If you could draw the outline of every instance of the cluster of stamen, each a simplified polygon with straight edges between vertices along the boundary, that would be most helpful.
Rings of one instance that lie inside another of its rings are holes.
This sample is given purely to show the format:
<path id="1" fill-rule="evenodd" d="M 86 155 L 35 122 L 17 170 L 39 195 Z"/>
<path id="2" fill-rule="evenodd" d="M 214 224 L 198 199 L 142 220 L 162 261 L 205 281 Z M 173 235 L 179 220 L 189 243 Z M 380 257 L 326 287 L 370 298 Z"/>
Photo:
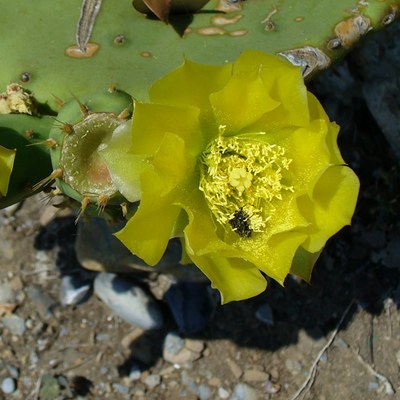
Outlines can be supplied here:
<path id="1" fill-rule="evenodd" d="M 252 232 L 263 232 L 275 209 L 274 204 L 276 200 L 282 200 L 283 191 L 293 191 L 293 187 L 285 184 L 288 179 L 288 172 L 291 159 L 285 157 L 285 149 L 279 145 L 269 144 L 263 141 L 248 139 L 242 139 L 238 136 L 234 137 L 223 137 L 225 127 L 221 126 L 218 138 L 211 142 L 202 155 L 201 175 L 199 189 L 203 191 L 209 207 L 217 222 L 225 227 L 229 227 L 241 236 L 249 237 Z"/>

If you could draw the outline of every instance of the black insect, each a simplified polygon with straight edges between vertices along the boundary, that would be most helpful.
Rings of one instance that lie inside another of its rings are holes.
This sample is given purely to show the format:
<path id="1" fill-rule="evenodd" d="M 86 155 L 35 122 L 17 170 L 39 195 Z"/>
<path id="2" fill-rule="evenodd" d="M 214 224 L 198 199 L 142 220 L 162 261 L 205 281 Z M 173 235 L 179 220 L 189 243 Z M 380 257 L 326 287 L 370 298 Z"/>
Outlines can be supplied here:
<path id="1" fill-rule="evenodd" d="M 229 220 L 229 222 L 232 228 L 239 236 L 244 237 L 250 237 L 252 232 L 252 230 L 250 227 L 248 214 L 243 210 L 243 206 L 236 211 L 235 212 L 233 218 Z"/>

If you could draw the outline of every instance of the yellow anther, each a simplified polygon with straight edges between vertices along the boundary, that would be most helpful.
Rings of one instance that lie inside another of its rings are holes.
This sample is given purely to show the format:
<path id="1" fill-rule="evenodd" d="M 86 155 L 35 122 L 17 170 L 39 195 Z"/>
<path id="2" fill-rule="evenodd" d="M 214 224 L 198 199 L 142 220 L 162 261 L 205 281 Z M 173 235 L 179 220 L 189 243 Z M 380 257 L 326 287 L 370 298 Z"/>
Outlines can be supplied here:
<path id="1" fill-rule="evenodd" d="M 219 136 L 208 147 L 202 156 L 201 178 L 199 188 L 203 192 L 208 205 L 217 222 L 225 227 L 229 227 L 243 237 L 250 237 L 251 232 L 260 232 L 264 231 L 271 216 L 275 211 L 274 201 L 281 201 L 283 192 L 288 191 L 293 191 L 293 187 L 283 184 L 283 180 L 287 181 L 290 179 L 287 173 L 291 160 L 285 157 L 285 149 L 280 146 L 262 141 L 241 139 L 240 137 L 223 137 L 225 126 L 219 126 Z"/>
<path id="2" fill-rule="evenodd" d="M 253 177 L 251 173 L 245 170 L 247 169 L 243 168 L 233 168 L 231 172 L 229 174 L 229 181 L 230 185 L 234 187 L 241 194 L 245 189 L 249 189 L 252 183 L 252 179 Z"/>

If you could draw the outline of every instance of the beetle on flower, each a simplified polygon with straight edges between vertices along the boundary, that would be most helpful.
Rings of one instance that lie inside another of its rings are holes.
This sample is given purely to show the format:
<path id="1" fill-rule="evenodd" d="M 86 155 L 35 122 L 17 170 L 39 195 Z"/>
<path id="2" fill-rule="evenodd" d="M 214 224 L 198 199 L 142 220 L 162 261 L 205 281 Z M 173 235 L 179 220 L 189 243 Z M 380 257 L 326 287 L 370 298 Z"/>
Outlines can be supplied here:
<path id="1" fill-rule="evenodd" d="M 343 160 L 337 145 L 338 126 L 331 122 L 314 96 L 306 90 L 300 69 L 277 57 L 260 52 L 250 50 L 241 54 L 235 63 L 221 66 L 203 65 L 186 60 L 183 65 L 157 81 L 150 89 L 150 102 L 136 102 L 130 136 L 116 135 L 102 154 L 120 191 L 131 201 L 141 200 L 138 210 L 116 236 L 134 253 L 152 266 L 159 261 L 172 237 L 182 237 L 184 258 L 196 264 L 220 292 L 224 303 L 256 296 L 266 288 L 265 274 L 282 284 L 289 273 L 296 274 L 308 281 L 315 261 L 328 239 L 351 221 L 359 190 L 359 180 Z"/>

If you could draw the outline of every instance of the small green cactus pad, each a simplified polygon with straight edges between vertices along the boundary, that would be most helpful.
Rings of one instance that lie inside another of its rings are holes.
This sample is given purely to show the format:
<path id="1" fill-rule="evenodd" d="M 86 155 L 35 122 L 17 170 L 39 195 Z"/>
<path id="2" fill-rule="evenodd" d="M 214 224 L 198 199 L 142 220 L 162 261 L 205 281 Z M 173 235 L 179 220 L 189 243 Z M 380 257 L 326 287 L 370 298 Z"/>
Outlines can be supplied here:
<path id="1" fill-rule="evenodd" d="M 52 170 L 49 153 L 48 134 L 53 123 L 54 119 L 50 117 L 44 117 L 40 118 L 19 114 L 11 114 L 7 115 L 0 115 L 0 145 L 9 149 L 16 149 L 16 155 L 6 197 L 0 197 L 0 209 L 20 201 L 36 192 L 34 186 L 40 181 L 50 174 Z"/>
<path id="2" fill-rule="evenodd" d="M 57 184 L 63 193 L 79 202 L 91 202 L 96 203 L 102 208 L 111 201 L 119 203 L 123 201 L 111 179 L 107 166 L 100 157 L 98 152 L 110 139 L 114 130 L 126 121 L 132 111 L 132 98 L 124 92 L 116 91 L 109 92 L 105 91 L 73 100 L 63 107 L 57 117 L 57 121 L 51 129 L 50 137 L 55 143 L 51 150 L 51 156 L 54 172 L 59 171 L 57 178 Z"/>
<path id="3" fill-rule="evenodd" d="M 32 91 L 39 102 L 46 103 L 56 111 L 57 105 L 54 95 L 67 102 L 71 97 L 71 93 L 79 97 L 114 85 L 141 100 L 145 100 L 149 85 L 167 72 L 181 64 L 184 57 L 200 63 L 220 64 L 233 61 L 244 49 L 254 49 L 272 53 L 281 53 L 292 62 L 299 65 L 309 74 L 329 66 L 331 61 L 339 57 L 370 30 L 377 29 L 391 23 L 398 15 L 400 0 L 312 0 L 308 1 L 288 0 L 211 0 L 196 14 L 169 15 L 169 25 L 135 10 L 130 0 L 116 1 L 103 1 L 92 30 L 86 52 L 82 52 L 76 45 L 75 33 L 80 14 L 82 0 L 36 0 L 31 3 L 0 0 L 0 24 L 2 31 L 0 50 L 2 65 L 0 76 L 0 88 L 12 82 L 23 82 L 26 88 Z"/>

